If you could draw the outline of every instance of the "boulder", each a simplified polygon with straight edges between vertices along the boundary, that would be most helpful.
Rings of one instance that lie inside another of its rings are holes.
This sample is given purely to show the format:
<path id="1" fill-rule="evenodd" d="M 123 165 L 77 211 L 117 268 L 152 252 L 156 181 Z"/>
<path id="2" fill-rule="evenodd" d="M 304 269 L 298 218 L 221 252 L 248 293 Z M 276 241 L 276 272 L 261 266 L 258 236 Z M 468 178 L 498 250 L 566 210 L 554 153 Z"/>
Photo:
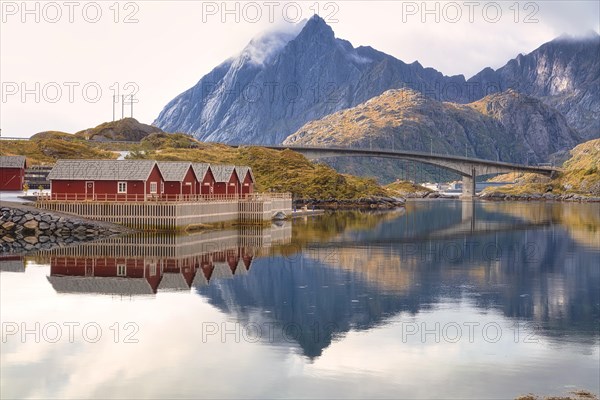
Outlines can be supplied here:
<path id="1" fill-rule="evenodd" d="M 38 239 L 40 243 L 45 243 L 49 241 L 50 241 L 50 237 L 48 236 L 42 235 L 38 237 Z"/>
<path id="2" fill-rule="evenodd" d="M 28 229 L 33 230 L 37 228 L 38 228 L 38 221 L 34 219 L 29 221 L 28 221 L 22 225 Z"/>
<path id="3" fill-rule="evenodd" d="M 10 236 L 7 235 L 3 236 L 0 240 L 1 240 L 6 243 L 12 243 L 16 240 Z"/>
<path id="4" fill-rule="evenodd" d="M 13 229 L 15 225 L 15 223 L 11 221 L 8 221 L 1 225 L 3 229 L 8 231 Z"/>
<path id="5" fill-rule="evenodd" d="M 38 243 L 38 238 L 34 236 L 28 236 L 23 239 L 26 243 L 33 245 Z"/>

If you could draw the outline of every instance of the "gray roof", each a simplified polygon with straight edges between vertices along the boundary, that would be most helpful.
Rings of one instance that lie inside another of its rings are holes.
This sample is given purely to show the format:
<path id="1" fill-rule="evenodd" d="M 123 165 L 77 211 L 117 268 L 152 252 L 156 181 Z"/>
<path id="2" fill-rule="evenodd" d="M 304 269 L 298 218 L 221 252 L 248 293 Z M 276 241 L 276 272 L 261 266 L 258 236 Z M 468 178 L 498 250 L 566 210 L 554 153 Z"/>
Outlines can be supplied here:
<path id="1" fill-rule="evenodd" d="M 214 269 L 211 276 L 211 281 L 217 279 L 221 279 L 232 278 L 233 274 L 227 262 L 213 262 Z"/>
<path id="2" fill-rule="evenodd" d="M 7 272 L 25 272 L 25 268 L 24 261 L 21 259 L 17 260 L 0 260 L 0 271 Z"/>
<path id="3" fill-rule="evenodd" d="M 211 165 L 210 167 L 216 182 L 228 182 L 232 174 L 235 170 L 235 167 L 230 165 Z"/>
<path id="4" fill-rule="evenodd" d="M 208 285 L 208 281 L 207 281 L 201 268 L 199 268 L 196 272 L 194 279 L 193 278 L 192 286 L 196 288 L 202 287 Z"/>
<path id="5" fill-rule="evenodd" d="M 62 276 L 48 276 L 47 279 L 58 293 L 90 293 L 120 295 L 150 295 L 154 294 L 153 290 L 148 281 L 143 278 L 103 277 Z"/>
<path id="6" fill-rule="evenodd" d="M 242 181 L 244 180 L 247 173 L 250 172 L 250 174 L 253 182 L 254 180 L 254 176 L 251 168 L 247 166 L 235 166 L 236 171 L 239 179 Z"/>
<path id="7" fill-rule="evenodd" d="M 203 180 L 207 172 L 210 167 L 210 164 L 206 163 L 192 163 L 192 167 L 196 176 L 199 181 Z"/>
<path id="8" fill-rule="evenodd" d="M 182 290 L 189 290 L 189 287 L 186 281 L 184 276 L 180 273 L 164 273 L 158 286 L 159 290 L 173 291 Z"/>
<path id="9" fill-rule="evenodd" d="M 248 272 L 244 263 L 243 258 L 240 257 L 240 258 L 237 265 L 235 273 L 237 275 L 244 275 L 248 273 Z"/>
<path id="10" fill-rule="evenodd" d="M 146 181 L 156 163 L 154 160 L 58 160 L 54 167 L 48 176 L 49 180 L 116 180 Z"/>
<path id="11" fill-rule="evenodd" d="M 157 164 L 165 181 L 174 181 L 181 182 L 185 177 L 191 165 L 191 162 L 165 162 L 161 161 L 156 163 Z"/>
<path id="12" fill-rule="evenodd" d="M 7 168 L 23 168 L 25 167 L 26 159 L 24 156 L 0 156 L 0 167 Z"/>

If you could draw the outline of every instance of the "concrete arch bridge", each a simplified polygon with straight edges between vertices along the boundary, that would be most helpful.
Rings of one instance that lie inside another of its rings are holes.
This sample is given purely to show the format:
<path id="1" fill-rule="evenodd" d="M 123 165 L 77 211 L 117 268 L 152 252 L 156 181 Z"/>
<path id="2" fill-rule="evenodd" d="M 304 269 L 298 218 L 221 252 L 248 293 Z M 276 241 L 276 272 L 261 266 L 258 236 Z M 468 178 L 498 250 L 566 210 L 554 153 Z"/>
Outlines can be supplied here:
<path id="1" fill-rule="evenodd" d="M 551 176 L 560 170 L 560 168 L 548 166 L 533 166 L 466 157 L 400 150 L 333 147 L 301 146 L 283 146 L 262 146 L 270 149 L 279 150 L 289 149 L 300 153 L 311 159 L 316 159 L 336 157 L 374 157 L 414 161 L 440 167 L 458 174 L 462 176 L 463 186 L 462 197 L 474 197 L 476 176 L 514 172 L 528 172 Z"/>

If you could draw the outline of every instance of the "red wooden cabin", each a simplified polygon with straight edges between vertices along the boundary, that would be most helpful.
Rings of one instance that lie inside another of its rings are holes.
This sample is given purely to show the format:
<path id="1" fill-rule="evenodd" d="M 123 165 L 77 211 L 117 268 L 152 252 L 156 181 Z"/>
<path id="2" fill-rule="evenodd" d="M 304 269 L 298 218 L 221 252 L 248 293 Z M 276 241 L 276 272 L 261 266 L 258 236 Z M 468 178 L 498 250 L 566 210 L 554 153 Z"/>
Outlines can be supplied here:
<path id="1" fill-rule="evenodd" d="M 236 166 L 235 168 L 240 182 L 238 188 L 238 193 L 243 195 L 250 194 L 254 192 L 254 188 L 255 180 L 251 168 L 246 166 Z"/>
<path id="2" fill-rule="evenodd" d="M 224 195 L 236 195 L 240 192 L 238 190 L 240 183 L 240 181 L 238 177 L 234 166 L 224 165 L 211 165 L 210 168 L 212 171 L 215 181 L 213 193 L 215 194 Z"/>
<path id="3" fill-rule="evenodd" d="M 198 182 L 196 192 L 197 194 L 208 195 L 213 194 L 214 189 L 215 179 L 211 169 L 210 165 L 206 163 L 193 163 L 192 166 L 196 175 Z"/>
<path id="4" fill-rule="evenodd" d="M 59 160 L 47 177 L 51 183 L 52 198 L 59 200 L 107 200 L 126 201 L 143 200 L 148 197 L 159 197 L 164 186 L 164 180 L 156 162 L 152 160 Z"/>
<path id="5" fill-rule="evenodd" d="M 197 193 L 198 181 L 203 178 L 197 176 L 190 162 L 164 162 L 156 162 L 164 179 L 164 187 L 163 194 L 169 198 L 175 195 L 194 195 Z"/>
<path id="6" fill-rule="evenodd" d="M 26 158 L 23 156 L 0 156 L 0 191 L 22 191 L 25 181 Z"/>

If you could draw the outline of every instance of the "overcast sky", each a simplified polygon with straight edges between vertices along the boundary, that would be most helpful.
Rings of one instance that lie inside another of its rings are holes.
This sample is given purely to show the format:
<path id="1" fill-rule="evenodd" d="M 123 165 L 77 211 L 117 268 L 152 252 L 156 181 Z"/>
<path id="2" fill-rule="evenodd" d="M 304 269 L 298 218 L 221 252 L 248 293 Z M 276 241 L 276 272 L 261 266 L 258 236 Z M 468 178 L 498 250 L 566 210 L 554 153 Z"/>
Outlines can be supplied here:
<path id="1" fill-rule="evenodd" d="M 134 105 L 133 116 L 142 122 L 151 123 L 168 101 L 191 86 L 218 64 L 241 51 L 251 38 L 263 31 L 308 18 L 316 11 L 333 27 L 337 37 L 349 40 L 354 46 L 369 45 L 409 63 L 417 60 L 423 65 L 435 68 L 448 75 L 463 74 L 468 78 L 487 66 L 498 68 L 520 53 L 527 53 L 562 34 L 581 35 L 591 31 L 600 32 L 600 9 L 598 1 L 478 2 L 439 2 L 385 1 L 287 2 L 267 1 L 227 3 L 228 14 L 221 2 L 183 1 L 122 1 L 115 6 L 115 1 L 27 2 L 26 10 L 19 1 L 1 1 L 2 18 L 0 28 L 0 79 L 2 86 L 0 121 L 3 136 L 28 136 L 47 129 L 74 132 L 113 119 L 112 94 L 128 94 L 135 90 L 139 103 Z M 117 118 L 121 117 L 121 104 L 116 107 Z"/>

